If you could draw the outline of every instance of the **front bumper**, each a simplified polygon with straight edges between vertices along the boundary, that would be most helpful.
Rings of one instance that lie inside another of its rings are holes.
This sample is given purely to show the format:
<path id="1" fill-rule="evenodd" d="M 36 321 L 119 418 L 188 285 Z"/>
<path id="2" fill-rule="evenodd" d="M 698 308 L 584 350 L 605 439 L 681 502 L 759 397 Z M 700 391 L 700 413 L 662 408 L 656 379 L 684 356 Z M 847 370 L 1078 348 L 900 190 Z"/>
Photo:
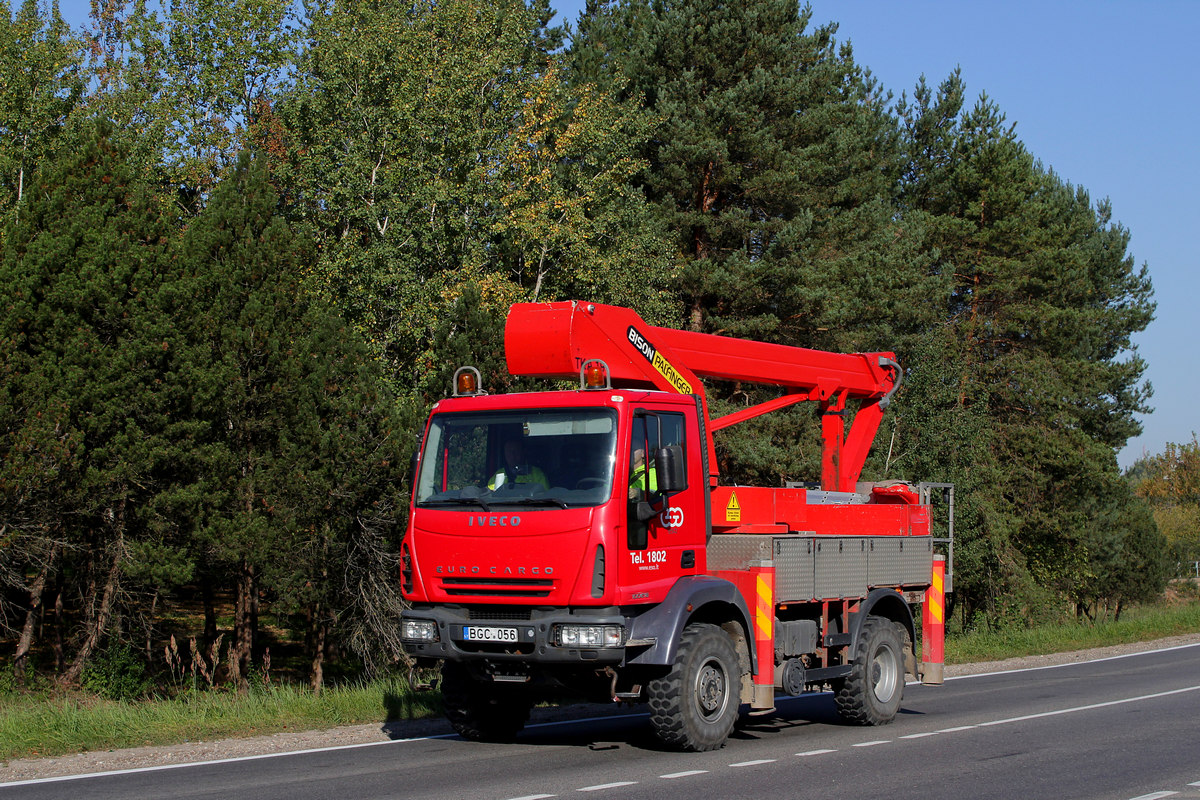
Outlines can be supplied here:
<path id="1" fill-rule="evenodd" d="M 471 608 L 456 606 L 419 606 L 402 613 L 402 619 L 433 621 L 437 626 L 438 642 L 402 640 L 405 653 L 415 658 L 455 661 L 478 661 L 568 665 L 617 665 L 625 659 L 625 642 L 631 622 L 618 608 L 552 609 L 547 610 L 505 606 L 479 606 Z M 554 640 L 555 628 L 560 624 L 593 626 L 616 625 L 623 628 L 622 645 L 614 647 L 559 646 Z"/>

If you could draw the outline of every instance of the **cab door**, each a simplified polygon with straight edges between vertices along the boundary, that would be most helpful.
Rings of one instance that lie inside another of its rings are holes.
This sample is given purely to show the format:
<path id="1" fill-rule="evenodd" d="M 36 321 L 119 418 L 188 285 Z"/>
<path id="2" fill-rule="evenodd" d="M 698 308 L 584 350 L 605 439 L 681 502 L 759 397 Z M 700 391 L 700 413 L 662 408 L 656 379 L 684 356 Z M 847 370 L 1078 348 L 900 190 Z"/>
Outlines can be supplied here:
<path id="1" fill-rule="evenodd" d="M 695 411 L 678 405 L 637 404 L 633 410 L 623 483 L 626 491 L 624 552 L 619 573 L 622 593 L 619 602 L 659 602 L 680 576 L 701 571 L 706 530 L 704 495 L 705 489 Z M 675 492 L 665 492 L 657 456 L 665 448 L 678 448 L 682 456 L 684 488 Z"/>

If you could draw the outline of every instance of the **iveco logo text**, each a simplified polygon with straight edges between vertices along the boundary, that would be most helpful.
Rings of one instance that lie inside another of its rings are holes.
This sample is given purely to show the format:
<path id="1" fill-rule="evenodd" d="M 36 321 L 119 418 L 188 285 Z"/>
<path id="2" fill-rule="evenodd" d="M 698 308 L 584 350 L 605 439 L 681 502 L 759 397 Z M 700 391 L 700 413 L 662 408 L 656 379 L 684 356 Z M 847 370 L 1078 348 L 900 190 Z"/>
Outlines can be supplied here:
<path id="1" fill-rule="evenodd" d="M 449 566 L 439 565 L 435 568 L 436 574 L 478 575 L 482 574 L 495 575 L 536 575 L 551 576 L 554 571 L 554 567 L 502 567 L 492 566 L 488 567 L 472 566 L 471 567 L 450 565 Z"/>
<path id="2" fill-rule="evenodd" d="M 471 527 L 478 526 L 485 527 L 518 527 L 521 523 L 521 518 L 517 515 L 494 515 L 490 516 L 476 515 L 469 515 L 467 524 Z"/>

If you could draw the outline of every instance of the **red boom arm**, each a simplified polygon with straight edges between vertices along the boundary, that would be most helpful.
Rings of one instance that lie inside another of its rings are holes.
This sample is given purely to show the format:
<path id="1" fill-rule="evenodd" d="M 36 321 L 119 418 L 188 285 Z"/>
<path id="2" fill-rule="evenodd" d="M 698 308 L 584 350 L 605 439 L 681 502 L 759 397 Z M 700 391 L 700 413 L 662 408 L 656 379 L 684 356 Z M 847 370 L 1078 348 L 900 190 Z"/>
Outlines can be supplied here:
<path id="1" fill-rule="evenodd" d="M 820 401 L 823 413 L 822 487 L 827 490 L 853 491 L 890 395 L 898 385 L 899 369 L 891 352 L 840 354 L 651 326 L 630 309 L 575 301 L 512 305 L 506 322 L 505 341 L 508 370 L 515 375 L 566 378 L 575 377 L 586 359 L 601 359 L 608 365 L 614 385 L 646 387 L 700 396 L 707 417 L 707 403 L 700 377 L 783 386 L 783 396 L 712 421 L 708 427 L 709 464 L 715 486 L 716 464 L 711 432 L 801 401 Z M 863 400 L 847 436 L 842 419 L 848 399 Z"/>

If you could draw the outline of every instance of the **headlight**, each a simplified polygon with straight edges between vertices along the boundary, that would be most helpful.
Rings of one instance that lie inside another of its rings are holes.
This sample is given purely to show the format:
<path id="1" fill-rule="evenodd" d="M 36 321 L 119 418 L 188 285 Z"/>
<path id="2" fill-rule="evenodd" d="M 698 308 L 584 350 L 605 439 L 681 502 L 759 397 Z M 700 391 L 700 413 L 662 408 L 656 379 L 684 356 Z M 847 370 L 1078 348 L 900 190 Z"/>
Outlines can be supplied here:
<path id="1" fill-rule="evenodd" d="M 579 625 L 565 624 L 557 626 L 556 630 L 555 643 L 562 647 L 599 648 L 615 648 L 622 646 L 624 629 L 620 625 Z"/>
<path id="2" fill-rule="evenodd" d="M 430 620 L 401 618 L 401 636 L 403 641 L 430 642 L 428 643 L 440 641 L 436 622 Z"/>

